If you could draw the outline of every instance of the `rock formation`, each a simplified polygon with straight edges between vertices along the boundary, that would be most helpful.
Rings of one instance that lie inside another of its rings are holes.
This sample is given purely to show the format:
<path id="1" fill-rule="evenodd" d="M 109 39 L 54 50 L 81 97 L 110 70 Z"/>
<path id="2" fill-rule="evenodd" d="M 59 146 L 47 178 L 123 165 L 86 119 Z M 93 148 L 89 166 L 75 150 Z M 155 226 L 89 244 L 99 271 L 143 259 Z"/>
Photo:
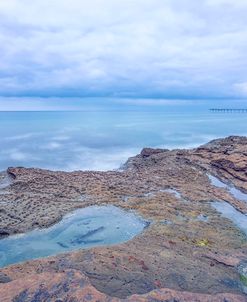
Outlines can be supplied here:
<path id="1" fill-rule="evenodd" d="M 190 150 L 180 150 L 144 149 L 141 154 L 129 159 L 121 171 L 97 172 L 54 172 L 40 169 L 10 168 L 2 176 L 0 191 L 0 237 L 4 237 L 38 228 L 47 227 L 57 222 L 66 214 L 73 210 L 91 205 L 113 204 L 126 209 L 132 209 L 151 222 L 150 226 L 141 234 L 130 241 L 119 245 L 82 250 L 70 253 L 14 265 L 0 269 L 0 302 L 59 301 L 181 301 L 223 301 L 247 301 L 244 291 L 247 286 L 247 237 L 228 219 L 223 217 L 210 205 L 211 201 L 226 201 L 242 213 L 247 213 L 247 203 L 234 197 L 227 189 L 215 187 L 209 180 L 208 174 L 214 175 L 226 183 L 232 184 L 242 192 L 247 194 L 247 137 L 229 137 L 224 139 L 215 140 L 198 148 Z"/>

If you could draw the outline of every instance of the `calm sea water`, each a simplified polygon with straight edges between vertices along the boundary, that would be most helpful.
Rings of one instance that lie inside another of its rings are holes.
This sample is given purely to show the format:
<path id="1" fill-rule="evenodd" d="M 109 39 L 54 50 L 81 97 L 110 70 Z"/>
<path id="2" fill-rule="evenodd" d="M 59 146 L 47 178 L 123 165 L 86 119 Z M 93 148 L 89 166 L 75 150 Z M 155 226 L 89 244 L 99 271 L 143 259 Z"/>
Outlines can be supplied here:
<path id="1" fill-rule="evenodd" d="M 185 111 L 168 113 L 164 110 L 146 111 L 109 111 L 43 112 L 0 112 L 0 171 L 10 166 L 40 167 L 55 170 L 100 170 L 117 169 L 131 156 L 136 155 L 144 147 L 185 148 L 196 147 L 213 139 L 230 135 L 247 135 L 247 114 L 214 114 L 205 109 L 193 112 Z"/>

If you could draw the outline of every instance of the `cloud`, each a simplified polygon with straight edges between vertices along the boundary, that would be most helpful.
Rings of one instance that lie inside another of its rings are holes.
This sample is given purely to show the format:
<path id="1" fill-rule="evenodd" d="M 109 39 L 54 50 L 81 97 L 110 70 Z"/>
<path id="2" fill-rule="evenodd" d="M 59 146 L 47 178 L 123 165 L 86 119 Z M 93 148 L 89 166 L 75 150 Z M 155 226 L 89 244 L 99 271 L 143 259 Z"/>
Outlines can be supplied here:
<path id="1" fill-rule="evenodd" d="M 30 133 L 26 133 L 22 134 L 19 135 L 9 136 L 1 139 L 8 141 L 17 141 L 22 140 L 20 141 L 24 140 L 32 138 L 32 137 L 37 135 L 38 134 Z"/>
<path id="2" fill-rule="evenodd" d="M 138 98 L 139 99 L 118 99 L 114 100 L 116 104 L 127 105 L 133 105 L 152 106 L 179 106 L 186 105 L 186 106 L 194 104 L 193 103 L 193 101 L 185 100 L 167 99 L 155 99 L 150 98 L 146 99 L 142 99 Z"/>
<path id="3" fill-rule="evenodd" d="M 64 98 L 64 101 L 58 98 L 45 98 L 35 97 L 35 101 L 34 102 L 34 98 L 28 97 L 21 97 L 23 98 L 15 97 L 0 97 L 0 111 L 39 111 L 46 110 L 53 111 L 64 110 L 68 111 L 77 109 L 71 104 L 70 100 L 65 100 Z"/>
<path id="4" fill-rule="evenodd" d="M 247 5 L 245 0 L 128 0 L 124 1 L 106 0 L 93 0 L 89 1 L 75 0 L 12 0 L 10 1 L 0 1 L 0 95 L 11 96 L 87 96 L 154 97 L 234 97 L 243 96 L 236 88 L 236 83 L 246 82 L 246 64 L 247 38 L 246 21 Z"/>
<path id="5" fill-rule="evenodd" d="M 247 6 L 247 4 L 245 0 L 236 0 L 238 1 L 230 0 L 208 0 L 205 2 L 209 5 L 214 6 L 225 6 L 233 8 L 246 8 Z"/>
<path id="6" fill-rule="evenodd" d="M 70 136 L 64 135 L 58 135 L 51 138 L 55 141 L 68 141 L 70 138 Z"/>
<path id="7" fill-rule="evenodd" d="M 53 150 L 60 149 L 62 146 L 63 145 L 59 143 L 54 141 L 55 142 L 50 142 L 46 144 L 45 144 L 40 148 L 42 149 L 49 150 Z"/>
<path id="8" fill-rule="evenodd" d="M 247 97 L 247 82 L 243 82 L 241 83 L 237 83 L 233 86 L 235 87 L 237 93 L 242 95 L 246 97 Z"/>

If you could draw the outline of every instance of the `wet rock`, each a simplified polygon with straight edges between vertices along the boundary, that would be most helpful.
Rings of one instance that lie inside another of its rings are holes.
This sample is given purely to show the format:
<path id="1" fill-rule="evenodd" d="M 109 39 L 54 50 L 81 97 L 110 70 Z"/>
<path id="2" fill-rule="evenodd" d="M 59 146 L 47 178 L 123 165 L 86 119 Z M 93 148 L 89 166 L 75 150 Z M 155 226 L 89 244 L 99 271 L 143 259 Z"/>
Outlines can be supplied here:
<path id="1" fill-rule="evenodd" d="M 247 242 L 246 237 L 231 220 L 223 217 L 210 205 L 212 201 L 225 200 L 237 210 L 247 214 L 247 204 L 223 188 L 214 187 L 208 178 L 207 174 L 215 175 L 226 183 L 230 183 L 247 193 L 246 156 L 247 137 L 230 137 L 223 139 L 215 140 L 201 147 L 190 150 L 166 150 L 144 149 L 142 153 L 128 160 L 123 171 L 95 172 L 56 172 L 38 169 L 11 168 L 7 171 L 15 178 L 7 192 L 1 191 L 1 200 L 5 201 L 4 210 L 0 212 L 0 227 L 4 236 L 33 229 L 36 223 L 40 226 L 49 226 L 66 214 L 78 208 L 93 205 L 111 204 L 135 211 L 153 223 L 133 240 L 119 245 L 83 250 L 46 259 L 28 262 L 1 269 L 1 273 L 6 275 L 13 281 L 0 285 L 0 297 L 6 302 L 21 299 L 26 302 L 34 301 L 35 297 L 44 297 L 48 300 L 91 301 L 130 302 L 146 301 L 221 302 L 245 302 L 245 266 L 247 254 Z M 166 190 L 170 188 L 181 194 L 182 199 Z M 90 235 L 80 240 L 90 240 Z M 85 195 L 91 198 L 80 198 Z"/>
<path id="2" fill-rule="evenodd" d="M 6 237 L 10 235 L 11 231 L 9 229 L 1 228 L 0 229 L 0 239 Z"/>
<path id="3" fill-rule="evenodd" d="M 0 284 L 3 283 L 7 283 L 13 280 L 9 277 L 9 276 L 5 274 L 0 272 Z"/>
<path id="4" fill-rule="evenodd" d="M 157 149 L 149 148 L 146 148 L 142 149 L 141 153 L 140 153 L 143 159 L 144 158 L 149 157 L 149 156 L 160 153 L 167 152 L 170 150 L 166 149 Z"/>
<path id="5" fill-rule="evenodd" d="M 240 279 L 243 289 L 243 290 L 247 295 L 247 261 L 243 261 L 243 263 L 242 261 L 238 267 L 238 271 L 240 275 Z"/>
<path id="6" fill-rule="evenodd" d="M 143 295 L 136 294 L 132 295 L 125 299 L 110 297 L 96 290 L 90 283 L 88 279 L 82 274 L 71 270 L 56 274 L 52 273 L 43 273 L 29 276 L 23 283 L 18 280 L 6 284 L 4 289 L 0 287 L 1 301 L 6 302 L 35 302 L 54 301 L 58 302 L 67 301 L 79 302 L 83 301 L 98 302 L 190 302 L 194 301 L 201 302 L 245 302 L 246 300 L 244 296 L 228 293 L 224 294 L 224 293 L 212 295 L 195 293 L 191 293 L 184 291 L 176 291 L 164 288 L 155 290 L 147 294 Z"/>

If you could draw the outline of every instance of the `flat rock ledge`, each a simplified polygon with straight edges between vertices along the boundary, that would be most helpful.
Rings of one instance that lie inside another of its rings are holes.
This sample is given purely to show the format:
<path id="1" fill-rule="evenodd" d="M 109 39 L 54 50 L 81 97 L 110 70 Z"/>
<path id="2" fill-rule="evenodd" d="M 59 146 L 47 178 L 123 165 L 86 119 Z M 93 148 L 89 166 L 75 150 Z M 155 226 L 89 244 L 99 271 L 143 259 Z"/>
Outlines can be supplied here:
<path id="1" fill-rule="evenodd" d="M 125 243 L 107 247 L 100 247 L 68 253 L 14 265 L 0 269 L 0 302 L 33 302 L 52 301 L 56 302 L 103 301 L 118 302 L 122 301 L 169 302 L 216 302 L 247 301 L 247 235 L 237 228 L 231 220 L 225 218 L 210 205 L 212 201 L 228 202 L 240 213 L 247 214 L 247 202 L 237 199 L 224 188 L 215 187 L 209 180 L 208 175 L 212 175 L 224 182 L 239 189 L 243 193 L 247 193 L 247 138 L 232 136 L 222 139 L 215 140 L 198 148 L 189 150 L 144 149 L 140 154 L 128 160 L 120 171 L 99 172 L 95 171 L 55 172 L 40 169 L 10 168 L 0 175 L 0 238 L 38 228 L 45 228 L 61 220 L 64 215 L 76 209 L 94 205 L 112 204 L 127 210 L 134 210 L 152 223 L 140 235 Z"/>

